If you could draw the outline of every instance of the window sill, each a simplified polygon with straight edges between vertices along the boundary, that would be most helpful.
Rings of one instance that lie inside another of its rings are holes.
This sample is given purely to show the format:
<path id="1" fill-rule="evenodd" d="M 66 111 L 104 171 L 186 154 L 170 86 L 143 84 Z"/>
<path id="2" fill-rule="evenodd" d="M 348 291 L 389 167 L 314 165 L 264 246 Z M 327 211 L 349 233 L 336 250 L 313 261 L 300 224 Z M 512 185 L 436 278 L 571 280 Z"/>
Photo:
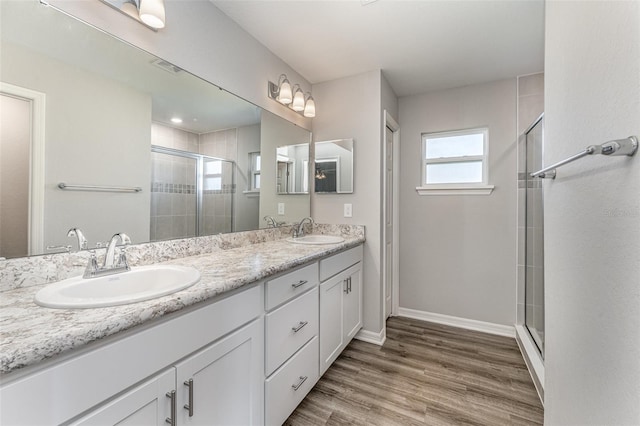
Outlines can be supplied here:
<path id="1" fill-rule="evenodd" d="M 248 191 L 243 191 L 243 193 L 246 197 L 251 198 L 255 198 L 260 196 L 260 191 L 250 191 L 246 190 Z"/>
<path id="2" fill-rule="evenodd" d="M 416 187 L 416 190 L 419 195 L 490 195 L 494 189 L 494 185 L 433 185 L 426 187 Z"/>

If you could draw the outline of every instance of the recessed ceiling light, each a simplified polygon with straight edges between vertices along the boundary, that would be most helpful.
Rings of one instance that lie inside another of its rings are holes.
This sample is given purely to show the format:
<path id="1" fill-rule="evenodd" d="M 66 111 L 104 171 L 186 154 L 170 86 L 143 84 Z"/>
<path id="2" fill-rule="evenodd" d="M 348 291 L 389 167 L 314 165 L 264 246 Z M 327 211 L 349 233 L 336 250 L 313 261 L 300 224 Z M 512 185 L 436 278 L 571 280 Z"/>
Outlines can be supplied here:
<path id="1" fill-rule="evenodd" d="M 177 117 L 173 117 L 172 119 L 171 117 L 171 122 L 176 123 L 174 124 L 179 124 L 183 122 L 183 120 L 182 119 Z"/>

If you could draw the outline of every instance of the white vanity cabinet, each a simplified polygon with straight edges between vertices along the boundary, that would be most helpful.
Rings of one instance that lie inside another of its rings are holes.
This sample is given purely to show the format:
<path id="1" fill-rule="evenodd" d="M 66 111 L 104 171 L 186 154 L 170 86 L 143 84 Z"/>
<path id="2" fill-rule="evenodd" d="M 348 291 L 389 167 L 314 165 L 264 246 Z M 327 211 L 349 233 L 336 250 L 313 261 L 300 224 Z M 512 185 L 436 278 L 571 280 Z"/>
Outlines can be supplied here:
<path id="1" fill-rule="evenodd" d="M 241 329 L 201 350 L 162 373 L 96 409 L 71 424 L 84 426 L 113 424 L 124 425 L 221 425 L 260 425 L 262 421 L 262 384 L 261 376 L 263 320 L 257 319 Z"/>
<path id="2" fill-rule="evenodd" d="M 266 305 L 267 312 L 265 322 L 265 425 L 281 425 L 312 388 L 319 378 L 318 363 L 319 357 L 318 340 L 319 322 L 318 263 L 314 263 L 266 282 Z"/>
<path id="3" fill-rule="evenodd" d="M 208 304 L 187 308 L 184 313 L 169 316 L 149 325 L 113 336 L 106 341 L 97 343 L 3 384 L 0 388 L 0 425 L 64 424 L 74 422 L 81 424 L 114 424 L 109 420 L 118 418 L 131 424 L 155 424 L 146 422 L 155 411 L 158 424 L 166 424 L 165 419 L 171 416 L 171 402 L 166 393 L 176 392 L 176 425 L 199 424 L 228 424 L 259 425 L 263 423 L 264 331 L 263 285 L 258 284 Z M 188 403 L 188 388 L 183 384 L 190 379 L 194 380 L 194 415 L 190 418 L 184 404 Z M 167 371 L 174 376 L 169 387 L 165 384 Z"/>
<path id="4" fill-rule="evenodd" d="M 362 245 L 320 261 L 320 370 L 321 376 L 335 360 L 359 330 L 362 326 Z"/>

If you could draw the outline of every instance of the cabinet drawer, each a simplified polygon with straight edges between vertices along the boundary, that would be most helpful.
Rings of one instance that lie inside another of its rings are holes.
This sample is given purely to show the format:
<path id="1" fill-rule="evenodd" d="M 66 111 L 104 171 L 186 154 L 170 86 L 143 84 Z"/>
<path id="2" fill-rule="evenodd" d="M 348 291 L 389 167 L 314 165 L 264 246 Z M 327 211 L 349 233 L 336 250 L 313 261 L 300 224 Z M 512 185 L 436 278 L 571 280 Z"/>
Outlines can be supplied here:
<path id="1" fill-rule="evenodd" d="M 283 303 L 302 293 L 318 284 L 318 264 L 314 263 L 268 281 L 266 285 L 266 310 L 270 310 Z"/>
<path id="2" fill-rule="evenodd" d="M 265 382 L 266 404 L 266 425 L 281 425 L 293 411 L 315 384 L 318 378 L 318 370 L 319 366 L 318 357 L 319 352 L 318 343 L 318 337 L 315 337 L 306 345 Z"/>
<path id="3" fill-rule="evenodd" d="M 266 316 L 266 351 L 265 368 L 267 377 L 301 347 L 312 338 L 318 334 L 318 324 L 319 294 L 318 287 L 284 305 Z"/>
<path id="4" fill-rule="evenodd" d="M 345 251 L 320 261 L 320 281 L 324 281 L 358 262 L 362 261 L 363 253 L 363 245 Z"/>

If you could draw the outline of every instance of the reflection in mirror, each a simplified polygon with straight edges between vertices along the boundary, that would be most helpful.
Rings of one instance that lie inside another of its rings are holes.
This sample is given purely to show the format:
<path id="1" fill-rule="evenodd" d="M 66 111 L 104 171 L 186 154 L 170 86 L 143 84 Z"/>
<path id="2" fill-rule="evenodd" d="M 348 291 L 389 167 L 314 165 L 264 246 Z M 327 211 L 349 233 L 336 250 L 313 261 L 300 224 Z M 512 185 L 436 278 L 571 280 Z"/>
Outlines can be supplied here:
<path id="1" fill-rule="evenodd" d="M 259 219 L 261 179 L 261 109 L 165 61 L 38 2 L 0 1 L 0 53 L 2 98 L 21 99 L 33 118 L 23 138 L 6 137 L 3 124 L 0 145 L 3 159 L 9 151 L 22 157 L 24 176 L 2 164 L 0 188 L 3 209 L 0 213 L 0 257 L 15 257 L 77 249 L 77 243 L 66 235 L 71 228 L 80 228 L 93 248 L 117 232 L 126 232 L 135 243 L 172 238 L 256 229 L 261 225 Z M 4 228 L 18 229 L 10 219 L 6 205 L 12 205 L 11 217 L 21 217 L 23 224 L 8 240 Z M 72 185 L 90 185 L 98 188 L 76 191 L 59 189 L 62 182 Z M 277 116 L 269 117 L 269 126 L 294 126 Z M 197 162 L 202 162 L 203 179 L 197 179 Z M 143 188 L 139 191 L 115 191 L 114 187 Z M 1 108 L 0 115 L 11 123 L 20 122 L 4 115 L 8 109 Z M 40 133 L 44 150 L 37 150 Z M 19 180 L 32 183 L 20 189 Z M 166 150 L 152 153 L 152 145 Z M 42 176 L 42 184 L 34 186 L 38 176 Z M 5 197 L 18 201 L 5 204 Z M 277 143 L 268 145 L 274 153 Z M 46 123 L 40 130 L 36 123 Z"/>
<path id="2" fill-rule="evenodd" d="M 353 157 L 354 143 L 353 139 L 342 139 L 338 140 L 315 142 L 315 163 L 314 180 L 315 184 L 314 188 L 316 193 L 353 193 Z"/>
<path id="3" fill-rule="evenodd" d="M 276 192 L 279 194 L 304 194 L 308 193 L 309 162 L 309 142 L 302 144 L 280 146 L 276 150 Z"/>
<path id="4" fill-rule="evenodd" d="M 310 215 L 310 198 L 308 190 L 309 176 L 309 150 L 311 135 L 309 131 L 287 122 L 268 112 L 263 110 L 261 124 L 261 151 L 262 159 L 260 202 L 260 218 L 270 216 L 278 223 L 292 223 Z M 267 227 L 273 221 L 263 221 L 260 226 Z"/>

